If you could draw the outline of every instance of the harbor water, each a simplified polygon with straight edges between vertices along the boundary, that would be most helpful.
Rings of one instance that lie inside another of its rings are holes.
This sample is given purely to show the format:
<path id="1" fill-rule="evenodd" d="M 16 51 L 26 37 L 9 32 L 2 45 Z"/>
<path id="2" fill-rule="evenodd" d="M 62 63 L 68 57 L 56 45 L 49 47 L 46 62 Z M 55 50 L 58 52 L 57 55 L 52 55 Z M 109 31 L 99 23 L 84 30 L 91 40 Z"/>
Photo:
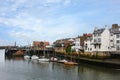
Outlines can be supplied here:
<path id="1" fill-rule="evenodd" d="M 98 66 L 91 65 L 85 64 L 80 64 L 76 66 L 71 66 L 59 63 L 48 62 L 42 63 L 39 62 L 34 60 L 35 61 L 29 60 L 24 60 L 23 58 L 19 57 L 9 58 L 5 58 L 5 54 L 4 56 L 5 50 L 0 50 L 0 80 L 120 80 L 120 70 L 116 69 L 103 68 Z"/>

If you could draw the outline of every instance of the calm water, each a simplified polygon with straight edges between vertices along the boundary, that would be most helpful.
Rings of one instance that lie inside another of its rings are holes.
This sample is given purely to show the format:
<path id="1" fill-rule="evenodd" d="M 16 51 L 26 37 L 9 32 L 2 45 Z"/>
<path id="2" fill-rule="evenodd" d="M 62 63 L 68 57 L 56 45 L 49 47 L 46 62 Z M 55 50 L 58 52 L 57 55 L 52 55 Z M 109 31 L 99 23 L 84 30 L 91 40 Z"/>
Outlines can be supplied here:
<path id="1" fill-rule="evenodd" d="M 120 70 L 113 70 L 97 67 L 89 65 L 84 64 L 80 64 L 78 68 L 78 66 L 67 66 L 63 64 L 55 63 L 49 62 L 51 63 L 39 63 L 36 61 L 25 60 L 21 58 L 7 59 L 4 58 L 4 50 L 0 50 L 0 80 L 120 80 Z"/>

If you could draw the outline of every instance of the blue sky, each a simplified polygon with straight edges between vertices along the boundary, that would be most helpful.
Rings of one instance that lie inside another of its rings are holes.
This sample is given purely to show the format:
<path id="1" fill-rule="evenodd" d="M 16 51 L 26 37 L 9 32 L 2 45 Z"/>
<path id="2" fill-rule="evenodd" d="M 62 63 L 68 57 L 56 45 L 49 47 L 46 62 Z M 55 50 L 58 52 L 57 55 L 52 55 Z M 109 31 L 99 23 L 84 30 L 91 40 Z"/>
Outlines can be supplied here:
<path id="1" fill-rule="evenodd" d="M 94 29 L 94 27 L 102 28 L 106 25 L 108 25 L 109 28 L 114 23 L 116 23 L 120 25 L 120 0 L 0 0 L 0 45 L 13 45 L 15 41 L 16 41 L 18 45 L 24 45 L 32 43 L 32 41 L 48 41 L 52 42 L 58 39 L 64 38 L 77 37 L 78 35 L 82 35 L 84 33 L 92 33 Z"/>

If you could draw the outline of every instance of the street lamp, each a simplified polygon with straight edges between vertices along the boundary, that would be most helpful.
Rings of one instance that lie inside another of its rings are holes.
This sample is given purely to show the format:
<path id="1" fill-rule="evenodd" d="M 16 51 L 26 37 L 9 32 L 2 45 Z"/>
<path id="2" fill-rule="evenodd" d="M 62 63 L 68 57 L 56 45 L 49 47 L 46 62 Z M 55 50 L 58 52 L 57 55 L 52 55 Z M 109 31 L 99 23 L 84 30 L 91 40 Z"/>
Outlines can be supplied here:
<path id="1" fill-rule="evenodd" d="M 64 44 L 63 43 L 61 44 L 62 48 L 62 52 L 63 52 L 63 48 Z"/>

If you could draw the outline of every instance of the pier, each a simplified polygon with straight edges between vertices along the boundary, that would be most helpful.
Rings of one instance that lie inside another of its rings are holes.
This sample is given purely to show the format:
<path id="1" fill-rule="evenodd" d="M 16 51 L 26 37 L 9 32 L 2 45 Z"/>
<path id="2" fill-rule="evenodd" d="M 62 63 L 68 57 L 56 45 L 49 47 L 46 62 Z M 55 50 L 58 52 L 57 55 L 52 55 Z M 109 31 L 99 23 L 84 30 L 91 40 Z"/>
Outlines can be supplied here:
<path id="1" fill-rule="evenodd" d="M 54 49 L 52 48 L 45 48 L 41 49 L 39 48 L 25 47 L 8 47 L 4 48 L 5 50 L 5 56 L 21 56 L 28 55 L 33 56 L 31 55 L 43 56 L 43 53 L 45 53 L 47 57 L 49 57 L 53 55 L 54 51 Z"/>

